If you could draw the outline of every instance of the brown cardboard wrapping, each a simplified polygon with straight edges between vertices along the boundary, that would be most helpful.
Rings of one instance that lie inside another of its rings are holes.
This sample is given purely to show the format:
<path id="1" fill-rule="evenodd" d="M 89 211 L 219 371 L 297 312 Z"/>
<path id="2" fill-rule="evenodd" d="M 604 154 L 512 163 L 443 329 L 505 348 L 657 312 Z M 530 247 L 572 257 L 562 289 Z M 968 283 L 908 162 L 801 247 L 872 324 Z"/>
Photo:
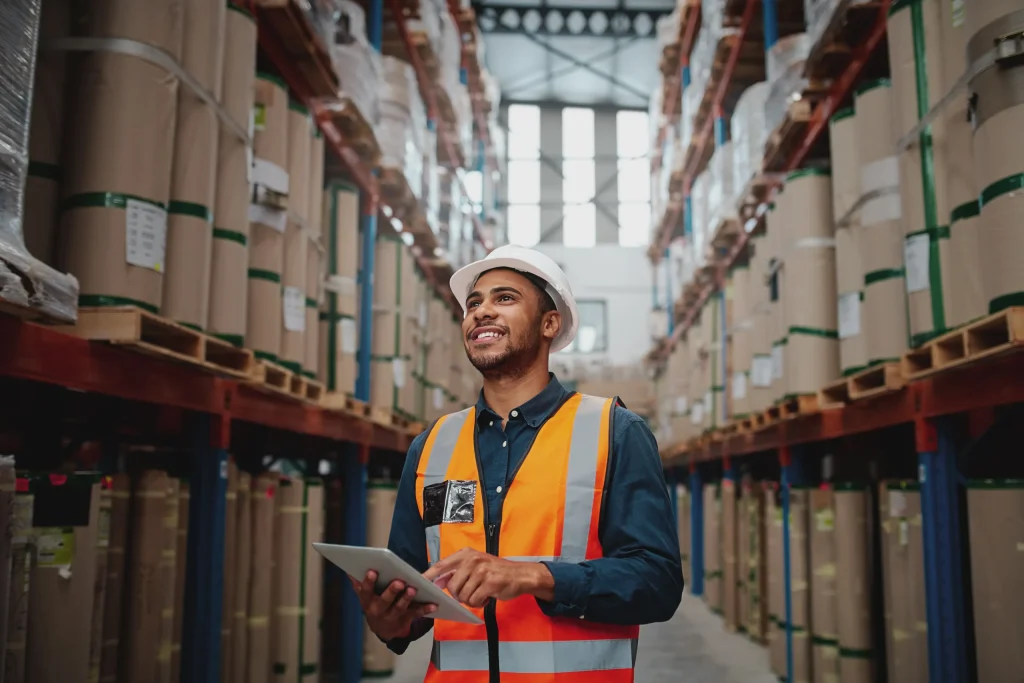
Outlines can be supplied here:
<path id="1" fill-rule="evenodd" d="M 677 509 L 678 539 L 685 582 L 688 586 L 693 575 L 690 561 L 692 556 L 691 543 L 691 511 L 692 499 L 687 488 L 683 486 L 677 486 Z"/>
<path id="2" fill-rule="evenodd" d="M 307 480 L 305 484 L 306 488 L 306 524 L 302 549 L 304 556 L 304 593 L 302 601 L 305 612 L 300 618 L 301 654 L 300 680 L 313 683 L 320 680 L 320 658 L 321 636 L 320 628 L 323 604 L 323 582 L 324 560 L 312 547 L 311 543 L 324 541 L 324 524 L 325 504 L 323 483 L 319 480 Z"/>
<path id="3" fill-rule="evenodd" d="M 282 477 L 278 483 L 278 512 L 275 530 L 274 552 L 275 556 L 275 596 L 273 654 L 273 679 L 279 681 L 291 681 L 299 678 L 300 660 L 300 620 L 304 607 L 302 603 L 302 587 L 305 578 L 302 574 L 303 529 L 305 522 L 305 486 L 301 480 Z"/>
<path id="4" fill-rule="evenodd" d="M 101 670 L 106 581 L 109 553 L 112 506 L 112 492 L 106 483 L 100 490 L 97 527 L 96 569 L 93 593 L 92 620 L 90 630 L 89 659 L 89 683 L 99 683 Z"/>
<path id="5" fill-rule="evenodd" d="M 252 490 L 251 474 L 239 471 L 238 476 L 236 510 L 237 511 L 235 553 L 236 557 L 235 570 L 232 580 L 228 585 L 233 593 L 233 603 L 230 658 L 231 677 L 225 679 L 225 683 L 247 683 L 248 642 L 248 604 L 252 571 L 252 540 L 253 528 L 252 519 L 253 507 L 251 494 Z"/>
<path id="6" fill-rule="evenodd" d="M 251 508 L 252 521 L 250 590 L 248 600 L 248 638 L 246 662 L 246 683 L 268 683 L 271 679 L 271 665 L 274 651 L 271 633 L 274 568 L 274 548 L 276 517 L 276 499 L 280 494 L 277 475 L 263 474 L 255 478 L 252 485 Z"/>
<path id="7" fill-rule="evenodd" d="M 322 378 L 332 391 L 350 395 L 354 392 L 356 377 L 356 355 L 358 344 L 357 316 L 358 312 L 356 280 L 359 256 L 359 193 L 353 185 L 333 181 L 325 191 L 324 212 L 329 279 L 334 287 L 335 312 L 332 320 L 329 304 L 321 317 L 321 342 L 320 351 Z"/>
<path id="8" fill-rule="evenodd" d="M 837 617 L 840 658 L 839 662 L 841 679 L 853 683 L 869 683 L 873 682 L 872 581 L 873 554 L 870 532 L 870 516 L 871 500 L 865 487 L 838 484 L 835 491 L 835 505 L 837 588 Z"/>
<path id="9" fill-rule="evenodd" d="M 64 124 L 66 80 L 68 52 L 40 50 L 37 55 L 32 97 L 29 144 L 29 166 L 25 184 L 23 226 L 25 245 L 31 254 L 46 264 L 53 265 L 55 260 L 55 243 L 60 195 L 59 176 Z M 41 5 L 39 35 L 40 44 L 68 36 L 71 28 L 70 0 L 51 0 Z"/>
<path id="10" fill-rule="evenodd" d="M 163 543 L 160 565 L 160 592 L 162 603 L 158 660 L 158 670 L 159 680 L 163 683 L 170 683 L 171 679 L 172 653 L 173 641 L 177 560 L 179 498 L 180 484 L 179 479 L 169 478 L 167 482 L 166 504 L 161 532 Z"/>
<path id="11" fill-rule="evenodd" d="M 793 652 L 793 683 L 810 683 L 813 675 L 812 654 L 810 637 L 811 619 L 811 607 L 809 537 L 809 505 L 810 493 L 808 489 L 793 487 L 790 492 L 790 583 L 792 608 Z"/>
<path id="12" fill-rule="evenodd" d="M 833 491 L 827 487 L 810 491 L 810 557 L 812 577 L 811 588 L 811 610 L 813 669 L 815 683 L 838 683 L 839 677 L 838 660 L 838 630 L 836 613 L 837 605 L 837 585 L 835 514 Z"/>
<path id="13" fill-rule="evenodd" d="M 311 191 L 310 185 L 312 168 L 311 161 L 313 143 L 312 124 L 308 110 L 300 103 L 294 100 L 290 100 L 287 114 L 288 140 L 287 144 L 288 158 L 287 168 L 289 176 L 289 210 L 292 215 L 299 217 L 301 223 L 308 225 L 313 218 L 309 211 Z"/>
<path id="14" fill-rule="evenodd" d="M 283 261 L 282 276 L 281 344 L 279 357 L 281 364 L 297 373 L 301 373 L 306 351 L 305 342 L 307 267 L 309 241 L 306 232 L 299 224 L 289 220 L 284 235 Z"/>
<path id="15" fill-rule="evenodd" d="M 40 498 L 43 494 L 37 490 L 33 522 L 37 549 L 37 560 L 31 569 L 25 681 L 33 683 L 60 683 L 89 680 L 90 633 L 92 624 L 99 525 L 100 484 L 92 474 L 72 476 L 63 485 L 55 486 L 46 494 L 52 503 L 59 498 L 61 510 L 50 510 L 53 517 L 62 519 L 67 513 L 67 501 L 74 500 L 75 513 L 73 521 L 80 525 L 43 526 Z M 84 488 L 87 504 L 80 498 Z"/>
<path id="16" fill-rule="evenodd" d="M 169 480 L 165 472 L 150 470 L 142 473 L 136 481 L 133 492 L 130 552 L 127 568 L 128 579 L 124 594 L 126 601 L 122 631 L 122 662 L 120 676 L 130 681 L 160 681 L 158 662 L 160 650 L 163 611 L 165 604 L 165 583 L 161 568 L 163 550 L 168 545 L 164 536 L 164 519 L 167 514 L 167 499 Z"/>
<path id="17" fill-rule="evenodd" d="M 902 206 L 899 194 L 889 193 L 866 202 L 860 213 L 861 234 L 859 240 L 861 264 L 865 274 L 864 296 L 861 311 L 868 363 L 898 359 L 907 346 L 908 336 L 903 251 Z M 899 187 L 899 163 L 893 155 L 896 137 L 893 127 L 893 89 L 885 80 L 864 85 L 857 94 L 855 119 L 860 147 L 861 192 L 891 190 Z"/>
<path id="18" fill-rule="evenodd" d="M 738 601 L 737 588 L 738 584 L 737 557 L 737 490 L 735 482 L 724 478 L 721 490 L 721 530 L 720 535 L 722 546 L 722 608 L 726 627 L 734 632 L 738 627 Z"/>
<path id="19" fill-rule="evenodd" d="M 325 274 L 325 262 L 323 248 L 318 238 L 309 237 L 307 245 L 307 260 L 305 272 L 306 277 L 305 288 L 305 309 L 304 354 L 303 366 L 307 377 L 316 378 L 320 376 L 320 347 L 321 335 L 319 329 L 319 306 L 323 298 L 322 284 Z"/>
<path id="20" fill-rule="evenodd" d="M 221 626 L 221 656 L 220 660 L 221 680 L 225 683 L 233 683 L 232 631 L 235 620 L 235 590 L 232 583 L 238 580 L 238 496 L 239 474 L 237 466 L 234 460 L 229 459 L 228 464 L 225 497 L 225 519 L 223 580 Z"/>
<path id="21" fill-rule="evenodd" d="M 711 610 L 717 613 L 721 613 L 722 605 L 722 567 L 720 529 L 720 518 L 721 502 L 719 488 L 716 484 L 706 484 L 704 488 L 704 567 L 705 589 L 704 595 L 705 601 Z"/>
<path id="22" fill-rule="evenodd" d="M 367 528 L 366 545 L 373 547 L 385 547 L 388 541 L 397 493 L 395 485 L 387 482 L 370 482 L 367 494 Z M 364 630 L 363 665 L 364 674 L 373 676 L 388 675 L 394 669 L 395 655 L 366 626 Z"/>
<path id="23" fill-rule="evenodd" d="M 767 642 L 768 610 L 768 584 L 765 503 L 766 486 L 756 481 L 744 485 L 743 501 L 745 505 L 745 514 L 747 535 L 740 541 L 748 547 L 745 584 L 748 601 L 746 628 L 749 635 L 756 642 L 763 643 Z"/>
<path id="24" fill-rule="evenodd" d="M 309 186 L 307 215 L 311 235 L 314 239 L 321 238 L 324 233 L 324 213 L 325 141 L 314 120 L 311 130 L 311 139 L 309 160 L 310 166 L 308 181 Z"/>
<path id="25" fill-rule="evenodd" d="M 99 680 L 103 683 L 116 683 L 119 667 L 123 609 L 126 582 L 131 500 L 131 476 L 121 473 L 110 476 L 110 490 L 111 502 L 109 540 L 107 552 L 108 557 L 105 580 L 101 659 Z"/>
<path id="26" fill-rule="evenodd" d="M 749 489 L 744 485 L 741 496 L 737 500 L 736 510 L 737 522 L 737 559 L 736 563 L 737 619 L 739 630 L 745 632 L 750 621 L 750 568 L 750 521 L 747 507 L 748 502 Z"/>
<path id="27" fill-rule="evenodd" d="M 964 28 L 968 36 L 972 36 L 991 22 L 1020 9 L 1020 4 L 1015 0 L 987 0 L 983 3 L 964 3 L 962 18 L 956 17 L 964 22 Z"/>
<path id="28" fill-rule="evenodd" d="M 911 683 L 924 683 L 928 681 L 927 627 L 926 623 L 923 557 L 923 544 L 920 493 L 917 483 L 889 481 L 882 484 L 879 504 L 883 537 L 882 541 L 885 608 L 887 669 L 890 680 Z"/>
<path id="29" fill-rule="evenodd" d="M 785 623 L 785 588 L 783 548 L 783 523 L 781 506 L 775 502 L 775 489 L 765 489 L 764 494 L 766 521 L 767 571 L 768 606 L 769 619 L 767 636 L 771 669 L 778 676 L 787 676 L 785 632 L 783 630 Z"/>
<path id="30" fill-rule="evenodd" d="M 250 195 L 249 172 L 249 151 L 242 141 L 222 127 L 218 136 L 216 195 L 214 211 L 215 227 L 212 248 L 208 324 L 210 333 L 224 336 L 239 345 L 243 345 L 246 331 L 247 299 L 248 240 L 249 236 L 248 205 Z M 247 130 L 254 101 L 256 34 L 255 22 L 247 12 L 229 3 L 225 21 L 221 104 L 235 123 Z"/>
<path id="31" fill-rule="evenodd" d="M 34 497 L 28 489 L 16 493 L 11 521 L 10 591 L 7 595 L 8 607 L 3 658 L 1 662 L 4 683 L 27 683 L 25 676 L 26 670 L 27 640 L 31 576 L 35 544 L 32 532 L 32 522 Z"/>
<path id="32" fill-rule="evenodd" d="M 1024 652 L 1020 646 L 1024 639 L 1024 629 L 1020 616 L 1024 608 L 1024 515 L 1024 480 L 990 480 L 974 482 L 970 485 L 967 496 L 970 538 L 971 570 L 978 683 L 995 683 L 1014 680 L 1024 672 Z"/>
<path id="33" fill-rule="evenodd" d="M 281 284 L 281 275 L 284 264 L 284 234 L 268 226 L 252 223 L 250 227 L 248 285 L 248 304 L 246 342 L 260 357 L 275 361 L 281 352 L 283 325 L 283 298 Z"/>
<path id="34" fill-rule="evenodd" d="M 184 617 L 184 607 L 187 571 L 187 555 L 190 503 L 190 487 L 187 480 L 182 479 L 179 484 L 176 538 L 175 572 L 173 596 L 173 614 L 171 638 L 171 651 L 170 682 L 175 683 L 181 680 L 181 657 Z"/>
<path id="35" fill-rule="evenodd" d="M 288 118 L 288 94 L 283 80 L 267 73 L 257 72 L 254 95 L 255 109 L 254 155 L 258 165 L 263 162 L 279 175 L 287 175 L 289 131 Z M 258 173 L 254 172 L 254 182 L 261 185 L 263 180 Z M 289 192 L 291 183 L 286 182 Z"/>

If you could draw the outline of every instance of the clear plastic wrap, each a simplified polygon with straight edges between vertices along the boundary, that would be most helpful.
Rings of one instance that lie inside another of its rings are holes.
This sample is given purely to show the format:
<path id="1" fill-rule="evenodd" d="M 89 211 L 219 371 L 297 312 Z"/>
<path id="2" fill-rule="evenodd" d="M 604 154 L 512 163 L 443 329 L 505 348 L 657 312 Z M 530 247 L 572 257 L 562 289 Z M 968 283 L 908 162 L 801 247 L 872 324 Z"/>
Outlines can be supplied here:
<path id="1" fill-rule="evenodd" d="M 12 304 L 36 310 L 42 316 L 58 322 L 74 322 L 77 316 L 78 282 L 73 276 L 60 273 L 33 257 L 25 247 L 23 232 L 23 194 L 28 166 L 28 148 L 30 117 L 40 15 L 40 0 L 5 0 L 0 16 L 0 299 Z"/>
<path id="2" fill-rule="evenodd" d="M 690 242 L 694 268 L 701 268 L 705 263 L 705 246 L 707 242 L 710 220 L 709 203 L 708 205 L 710 180 L 709 173 L 706 171 L 696 178 L 691 188 L 690 203 L 692 214 L 691 230 L 692 230 Z"/>
<path id="3" fill-rule="evenodd" d="M 681 140 L 684 148 L 688 148 L 691 143 L 695 132 L 694 125 L 694 119 L 697 113 L 703 98 L 704 93 L 703 89 L 697 87 L 692 83 L 684 91 L 682 97 L 681 134 Z"/>
<path id="4" fill-rule="evenodd" d="M 678 5 L 671 14 L 664 16 L 657 21 L 656 28 L 659 52 L 666 47 L 678 41 L 678 37 L 680 33 L 681 14 Z"/>
<path id="5" fill-rule="evenodd" d="M 341 84 L 341 97 L 349 100 L 356 108 L 368 124 L 373 126 L 378 122 L 380 114 L 380 100 L 378 94 L 381 68 L 380 55 L 367 44 L 364 40 L 355 39 L 347 43 L 336 43 L 332 50 L 332 59 Z"/>
<path id="6" fill-rule="evenodd" d="M 843 0 L 804 0 L 806 31 L 813 45 L 819 40 L 835 12 L 843 2 Z"/>
<path id="7" fill-rule="evenodd" d="M 768 130 L 774 130 L 781 124 L 791 102 L 799 99 L 809 83 L 804 76 L 804 66 L 811 44 L 806 34 L 797 34 L 781 39 L 768 53 L 769 92 L 765 106 L 765 119 Z"/>
<path id="8" fill-rule="evenodd" d="M 736 204 L 737 192 L 734 181 L 732 142 L 727 142 L 716 147 L 708 166 L 707 177 L 707 203 L 708 237 L 713 238 L 714 232 L 722 221 L 733 220 L 737 218 Z"/>
<path id="9" fill-rule="evenodd" d="M 423 194 L 424 162 L 424 153 L 426 145 L 426 112 L 418 90 L 415 74 L 411 66 L 397 58 L 385 56 L 381 58 L 382 79 L 380 85 L 380 120 L 375 132 L 382 152 L 381 167 L 401 169 L 413 193 L 419 199 Z"/>
<path id="10" fill-rule="evenodd" d="M 742 192 L 748 182 L 760 169 L 769 130 L 766 126 L 765 115 L 765 106 L 769 92 L 768 83 L 762 82 L 750 86 L 739 98 L 731 120 L 731 135 L 733 159 L 733 184 L 737 193 Z"/>

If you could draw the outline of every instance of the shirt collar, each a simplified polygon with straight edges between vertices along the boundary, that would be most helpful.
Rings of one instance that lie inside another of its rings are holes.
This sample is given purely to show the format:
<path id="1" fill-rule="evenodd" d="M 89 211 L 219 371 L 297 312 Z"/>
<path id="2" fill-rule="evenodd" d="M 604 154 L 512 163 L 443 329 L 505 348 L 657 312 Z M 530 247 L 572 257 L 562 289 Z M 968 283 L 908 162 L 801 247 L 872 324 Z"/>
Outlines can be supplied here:
<path id="1" fill-rule="evenodd" d="M 515 409 L 523 420 L 532 428 L 536 428 L 550 417 L 564 402 L 567 397 L 572 393 L 563 386 L 553 373 L 549 373 L 549 382 L 541 392 Z M 476 404 L 477 421 L 491 420 L 499 416 L 487 406 L 482 390 Z"/>

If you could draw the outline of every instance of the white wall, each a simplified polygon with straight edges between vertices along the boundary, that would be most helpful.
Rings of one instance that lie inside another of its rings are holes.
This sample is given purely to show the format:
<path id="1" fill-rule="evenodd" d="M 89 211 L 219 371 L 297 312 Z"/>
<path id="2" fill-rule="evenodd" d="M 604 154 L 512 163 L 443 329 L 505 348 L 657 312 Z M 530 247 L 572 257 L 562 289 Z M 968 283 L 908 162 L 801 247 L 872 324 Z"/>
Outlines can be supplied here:
<path id="1" fill-rule="evenodd" d="M 608 348 L 607 353 L 571 354 L 581 358 L 606 360 L 612 366 L 636 364 L 650 350 L 649 320 L 651 305 L 650 263 L 643 248 L 620 247 L 616 245 L 599 245 L 589 248 L 571 248 L 555 244 L 540 244 L 535 248 L 547 254 L 562 266 L 569 280 L 576 299 L 603 300 L 607 302 Z"/>

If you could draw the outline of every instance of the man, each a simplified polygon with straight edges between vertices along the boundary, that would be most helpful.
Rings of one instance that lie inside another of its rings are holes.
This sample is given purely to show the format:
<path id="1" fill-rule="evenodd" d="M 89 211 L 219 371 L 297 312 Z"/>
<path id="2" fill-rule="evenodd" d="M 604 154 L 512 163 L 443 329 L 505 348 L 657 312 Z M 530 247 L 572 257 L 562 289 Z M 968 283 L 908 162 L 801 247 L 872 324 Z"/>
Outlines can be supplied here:
<path id="1" fill-rule="evenodd" d="M 564 272 L 548 257 L 530 249 L 508 245 L 455 273 L 449 284 L 466 311 L 462 327 L 467 356 L 484 377 L 483 390 L 475 407 L 442 418 L 412 443 L 399 486 L 389 548 L 438 583 L 485 620 L 481 627 L 429 619 L 434 606 L 414 604 L 415 590 L 395 581 L 378 597 L 372 571 L 362 583 L 353 581 L 371 629 L 398 654 L 433 627 L 434 643 L 426 683 L 497 683 L 511 674 L 528 675 L 528 681 L 632 682 L 640 624 L 669 620 L 680 603 L 683 582 L 677 536 L 656 443 L 644 421 L 613 400 L 582 396 L 566 389 L 548 372 L 548 356 L 571 343 L 579 324 L 577 307 Z"/>

